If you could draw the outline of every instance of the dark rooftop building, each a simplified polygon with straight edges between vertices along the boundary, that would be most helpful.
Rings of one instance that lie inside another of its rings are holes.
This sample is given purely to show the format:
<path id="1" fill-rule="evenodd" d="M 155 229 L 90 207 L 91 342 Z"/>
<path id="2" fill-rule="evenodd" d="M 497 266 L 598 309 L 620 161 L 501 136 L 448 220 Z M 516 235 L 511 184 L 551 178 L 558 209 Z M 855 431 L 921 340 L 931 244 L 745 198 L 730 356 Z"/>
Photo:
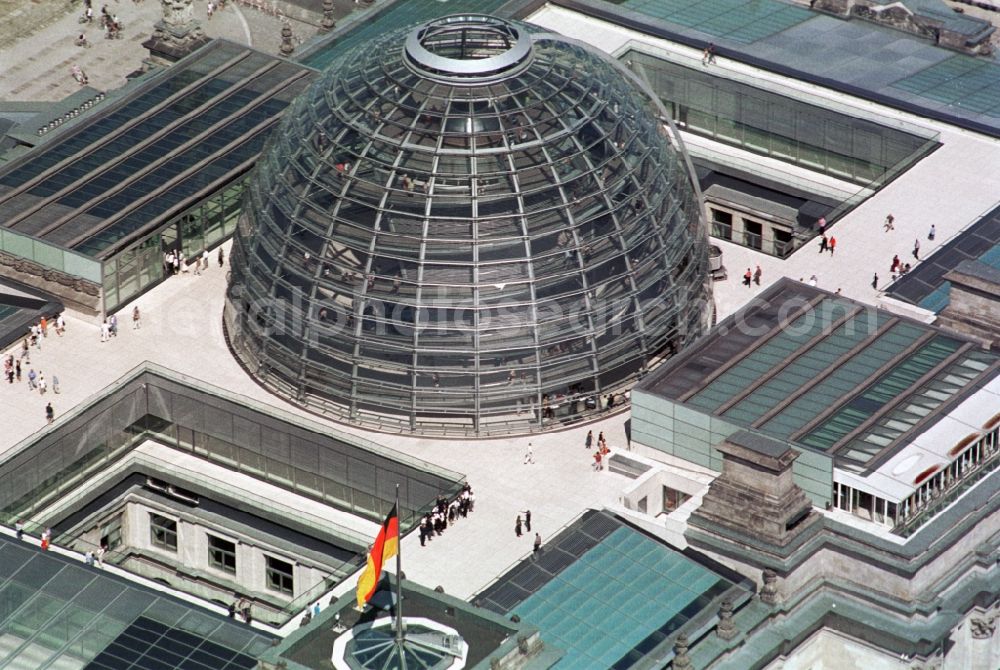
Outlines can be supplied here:
<path id="1" fill-rule="evenodd" d="M 0 218 L 3 228 L 0 258 L 21 258 L 16 277 L 38 283 L 82 311 L 109 312 L 165 278 L 164 252 L 177 251 L 192 259 L 232 232 L 241 200 L 242 182 L 285 107 L 311 81 L 312 70 L 220 39 L 168 69 L 143 78 L 119 94 L 94 96 L 34 131 L 37 136 L 56 135 L 6 164 L 0 172 Z M 31 133 L 30 124 L 18 130 Z"/>
<path id="2" fill-rule="evenodd" d="M 946 308 L 949 303 L 951 284 L 944 276 L 965 261 L 977 261 L 996 269 L 1000 269 L 1000 207 L 989 212 L 916 266 L 913 270 L 902 276 L 888 288 L 887 295 L 937 313 Z"/>

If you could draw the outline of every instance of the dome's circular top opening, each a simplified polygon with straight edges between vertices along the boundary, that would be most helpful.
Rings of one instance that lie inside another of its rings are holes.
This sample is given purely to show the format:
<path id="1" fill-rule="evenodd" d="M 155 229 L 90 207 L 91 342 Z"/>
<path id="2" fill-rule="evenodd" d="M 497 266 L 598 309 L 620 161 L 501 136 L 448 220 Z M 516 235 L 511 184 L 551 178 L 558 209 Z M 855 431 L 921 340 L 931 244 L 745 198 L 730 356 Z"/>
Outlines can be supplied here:
<path id="1" fill-rule="evenodd" d="M 500 19 L 481 15 L 455 15 L 436 20 L 414 29 L 407 38 L 405 48 L 407 58 L 411 65 L 427 75 L 460 80 L 479 81 L 509 74 L 528 62 L 531 51 L 531 38 L 519 28 Z"/>

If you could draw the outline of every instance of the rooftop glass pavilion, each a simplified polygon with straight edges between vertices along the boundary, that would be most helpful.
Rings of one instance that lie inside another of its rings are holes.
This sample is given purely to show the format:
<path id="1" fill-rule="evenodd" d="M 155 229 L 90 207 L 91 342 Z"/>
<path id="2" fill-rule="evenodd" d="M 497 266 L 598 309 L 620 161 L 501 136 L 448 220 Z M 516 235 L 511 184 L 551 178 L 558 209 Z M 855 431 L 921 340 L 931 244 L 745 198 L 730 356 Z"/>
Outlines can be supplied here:
<path id="1" fill-rule="evenodd" d="M 38 131 L 59 134 L 9 164 L 0 173 L 0 251 L 31 261 L 22 280 L 47 276 L 46 288 L 77 307 L 93 311 L 111 311 L 164 278 L 164 252 L 181 251 L 190 259 L 232 233 L 241 200 L 243 180 L 285 107 L 308 83 L 314 71 L 245 47 L 217 39 L 175 65 L 93 103 Z"/>

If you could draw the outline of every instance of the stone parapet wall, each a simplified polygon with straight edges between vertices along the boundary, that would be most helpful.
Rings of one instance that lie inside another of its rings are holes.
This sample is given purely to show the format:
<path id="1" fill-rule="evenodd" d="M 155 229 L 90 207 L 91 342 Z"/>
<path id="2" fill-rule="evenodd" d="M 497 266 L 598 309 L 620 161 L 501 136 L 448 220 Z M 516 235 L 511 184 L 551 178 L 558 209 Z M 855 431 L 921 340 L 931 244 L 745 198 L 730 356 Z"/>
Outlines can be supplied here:
<path id="1" fill-rule="evenodd" d="M 101 310 L 101 286 L 91 281 L 49 268 L 28 259 L 0 251 L 0 272 L 3 276 L 22 282 L 59 298 L 66 307 L 90 315 L 98 315 Z"/>

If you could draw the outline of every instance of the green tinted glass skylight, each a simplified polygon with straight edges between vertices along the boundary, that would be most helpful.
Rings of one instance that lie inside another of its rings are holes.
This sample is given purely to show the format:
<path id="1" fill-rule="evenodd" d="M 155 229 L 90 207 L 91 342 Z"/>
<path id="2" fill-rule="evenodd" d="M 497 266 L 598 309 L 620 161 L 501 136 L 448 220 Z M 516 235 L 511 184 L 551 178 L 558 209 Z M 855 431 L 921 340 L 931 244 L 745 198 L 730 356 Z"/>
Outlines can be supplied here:
<path id="1" fill-rule="evenodd" d="M 987 351 L 971 350 L 945 368 L 908 397 L 904 402 L 881 418 L 870 428 L 838 450 L 838 460 L 843 459 L 851 462 L 842 465 L 860 467 L 867 463 L 884 448 L 913 428 L 918 423 L 941 405 L 954 397 L 964 388 L 983 373 L 996 365 L 1000 357 Z"/>
<path id="2" fill-rule="evenodd" d="M 823 300 L 816 309 L 810 309 L 781 327 L 780 331 L 712 381 L 704 388 L 688 400 L 688 404 L 712 412 L 743 392 L 780 364 L 795 355 L 807 343 L 825 330 L 853 306 L 831 300 Z"/>
<path id="3" fill-rule="evenodd" d="M 797 398 L 780 412 L 761 426 L 762 430 L 771 436 L 788 439 L 812 420 L 825 408 L 836 406 L 846 397 L 854 396 L 860 386 L 867 382 L 873 371 L 877 370 L 904 351 L 927 332 L 926 328 L 907 322 L 898 322 L 864 348 L 827 375 L 824 379 Z"/>
<path id="4" fill-rule="evenodd" d="M 831 417 L 802 437 L 798 441 L 806 445 L 825 450 L 831 447 L 901 395 L 908 392 L 917 381 L 956 351 L 963 344 L 955 339 L 943 336 L 937 336 L 908 356 L 859 394 L 855 395 Z"/>
<path id="5" fill-rule="evenodd" d="M 792 397 L 804 386 L 810 383 L 858 344 L 876 332 L 890 317 L 884 313 L 866 309 L 834 330 L 826 337 L 802 353 L 782 370 L 724 413 L 725 417 L 747 425 L 752 424 L 788 398 Z"/>

